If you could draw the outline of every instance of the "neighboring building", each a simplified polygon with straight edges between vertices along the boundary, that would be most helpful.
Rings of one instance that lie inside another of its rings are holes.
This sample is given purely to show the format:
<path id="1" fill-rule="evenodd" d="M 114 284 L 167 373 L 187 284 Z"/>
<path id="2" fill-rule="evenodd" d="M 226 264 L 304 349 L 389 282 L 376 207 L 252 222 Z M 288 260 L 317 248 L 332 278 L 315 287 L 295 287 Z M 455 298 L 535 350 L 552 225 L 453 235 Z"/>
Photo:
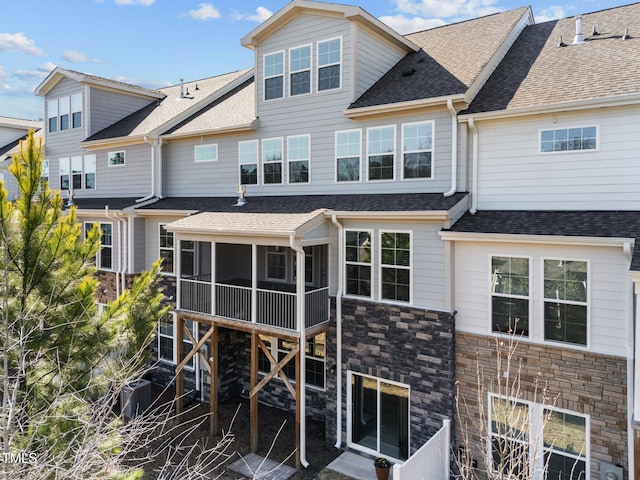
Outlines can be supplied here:
<path id="1" fill-rule="evenodd" d="M 29 130 L 32 129 L 36 131 L 36 137 L 41 141 L 45 135 L 42 129 L 43 121 L 26 120 L 0 116 L 0 181 L 3 181 L 6 189 L 11 200 L 15 199 L 17 195 L 17 185 L 9 171 L 9 167 L 13 156 L 18 152 L 20 140 L 25 139 Z M 47 168 L 46 163 L 43 168 Z"/>
<path id="2" fill-rule="evenodd" d="M 294 0 L 241 40 L 255 52 L 256 68 L 153 90 L 58 68 L 36 89 L 46 104 L 46 153 L 51 187 L 65 193 L 83 223 L 100 223 L 104 240 L 97 261 L 102 284 L 100 302 L 112 300 L 134 276 L 162 257 L 166 298 L 175 312 L 160 322 L 154 353 L 159 362 L 153 378 L 170 382 L 178 365 L 177 390 L 193 389 L 215 409 L 217 400 L 246 392 L 251 398 L 251 419 L 257 419 L 257 400 L 297 411 L 300 428 L 298 463 L 305 465 L 305 416 L 325 420 L 327 440 L 339 446 L 403 461 L 419 449 L 455 412 L 455 381 L 466 395 L 473 395 L 470 357 L 487 349 L 517 318 L 528 367 L 549 376 L 559 396 L 559 419 L 581 425 L 585 448 L 555 448 L 551 465 L 577 465 L 596 479 L 603 461 L 622 466 L 627 476 L 634 463 L 634 340 L 633 281 L 637 280 L 634 241 L 640 226 L 637 129 L 640 92 L 640 40 L 622 33 L 640 31 L 640 3 L 582 16 L 584 29 L 598 28 L 583 44 L 572 45 L 575 18 L 535 25 L 530 8 L 521 8 L 402 37 L 359 7 Z M 522 400 L 533 416 L 543 408 L 530 403 L 526 384 Z M 252 445 L 260 438 L 254 422 Z M 567 46 L 557 47 L 561 34 Z"/>

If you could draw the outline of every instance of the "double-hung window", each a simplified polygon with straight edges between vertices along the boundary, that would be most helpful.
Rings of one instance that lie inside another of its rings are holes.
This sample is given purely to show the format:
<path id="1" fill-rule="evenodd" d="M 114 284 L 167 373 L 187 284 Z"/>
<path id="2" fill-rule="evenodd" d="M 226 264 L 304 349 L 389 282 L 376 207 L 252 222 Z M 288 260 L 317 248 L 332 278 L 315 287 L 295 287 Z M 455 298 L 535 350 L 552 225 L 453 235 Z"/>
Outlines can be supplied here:
<path id="1" fill-rule="evenodd" d="M 70 97 L 66 96 L 59 99 L 59 115 L 60 123 L 59 125 L 60 131 L 69 130 L 70 126 Z"/>
<path id="2" fill-rule="evenodd" d="M 283 142 L 282 138 L 262 139 L 262 152 L 263 174 L 263 180 L 265 184 L 278 184 L 282 183 L 282 171 L 283 149 Z"/>
<path id="3" fill-rule="evenodd" d="M 544 336 L 545 340 L 555 341 L 585 346 L 587 345 L 588 319 L 588 265 L 586 261 L 575 261 L 559 259 L 544 259 Z"/>
<path id="4" fill-rule="evenodd" d="M 84 172 L 84 188 L 88 190 L 96 189 L 96 157 L 95 153 L 90 155 L 85 155 L 83 160 Z"/>
<path id="5" fill-rule="evenodd" d="M 258 184 L 258 140 L 252 140 L 248 141 L 243 141 L 238 143 L 239 153 L 240 177 L 240 184 L 245 185 L 253 185 Z"/>
<path id="6" fill-rule="evenodd" d="M 174 324 L 175 322 L 173 313 L 168 313 L 158 320 L 157 344 L 158 354 L 158 359 L 165 362 L 171 363 L 175 363 L 174 354 Z"/>
<path id="7" fill-rule="evenodd" d="M 348 131 L 336 132 L 335 138 L 336 150 L 336 181 L 341 182 L 360 181 L 361 138 L 361 129 Z"/>
<path id="8" fill-rule="evenodd" d="M 43 183 L 43 186 L 45 182 L 49 183 L 50 167 L 50 163 L 49 159 L 45 159 L 43 162 L 42 167 L 41 180 Z"/>
<path id="9" fill-rule="evenodd" d="M 65 191 L 70 189 L 70 161 L 69 157 L 64 157 L 59 159 L 59 172 L 60 186 L 60 190 Z"/>
<path id="10" fill-rule="evenodd" d="M 59 168 L 60 190 L 82 190 L 80 189 L 92 190 L 96 188 L 96 154 L 92 154 L 82 156 L 64 157 L 59 159 Z"/>
<path id="11" fill-rule="evenodd" d="M 402 126 L 403 160 L 403 179 L 429 178 L 433 177 L 432 155 L 433 151 L 433 122 L 422 122 L 418 123 L 405 124 Z"/>
<path id="12" fill-rule="evenodd" d="M 311 46 L 309 45 L 291 49 L 289 52 L 290 88 L 290 95 L 292 96 L 310 93 L 311 89 Z"/>
<path id="13" fill-rule="evenodd" d="M 162 260 L 161 267 L 161 271 L 166 274 L 174 274 L 174 236 L 173 232 L 167 231 L 162 223 L 159 227 L 159 255 Z"/>
<path id="14" fill-rule="evenodd" d="M 218 160 L 218 144 L 209 144 L 207 145 L 196 145 L 194 148 L 194 162 L 210 162 Z"/>
<path id="15" fill-rule="evenodd" d="M 529 287 L 530 283 L 529 272 L 529 258 L 494 256 L 491 260 L 491 308 L 492 332 L 511 333 L 524 336 L 529 336 Z"/>
<path id="16" fill-rule="evenodd" d="M 78 190 L 82 189 L 83 169 L 83 156 L 71 156 L 71 180 L 72 190 Z"/>
<path id="17" fill-rule="evenodd" d="M 382 299 L 402 302 L 411 302 L 411 232 L 381 232 L 380 237 L 380 257 L 381 285 L 380 287 Z"/>
<path id="18" fill-rule="evenodd" d="M 71 118 L 72 128 L 78 128 L 82 127 L 82 120 L 83 100 L 82 93 L 71 95 Z"/>
<path id="19" fill-rule="evenodd" d="M 368 159 L 369 180 L 390 180 L 394 179 L 394 167 L 395 135 L 396 131 L 395 126 L 385 126 L 383 127 L 374 127 L 367 129 Z"/>
<path id="20" fill-rule="evenodd" d="M 321 91 L 340 88 L 341 84 L 341 38 L 336 38 L 317 43 L 318 83 L 317 90 Z"/>
<path id="21" fill-rule="evenodd" d="M 287 250 L 285 247 L 277 246 L 267 246 L 266 251 L 266 275 L 268 280 L 285 281 L 287 277 Z"/>
<path id="22" fill-rule="evenodd" d="M 101 242 L 100 249 L 97 255 L 97 268 L 104 270 L 111 270 L 113 267 L 112 263 L 113 253 L 113 240 L 112 223 L 101 223 L 97 225 L 100 229 L 101 235 Z M 84 225 L 85 233 L 85 239 L 88 235 L 90 230 L 93 228 L 94 224 L 86 221 Z"/>
<path id="23" fill-rule="evenodd" d="M 546 130 L 541 131 L 540 136 L 540 153 L 587 150 L 595 150 L 597 147 L 597 127 L 592 126 L 580 127 L 560 129 Z"/>
<path id="24" fill-rule="evenodd" d="M 277 52 L 264 56 L 264 99 L 267 100 L 282 98 L 284 94 L 284 52 Z"/>
<path id="25" fill-rule="evenodd" d="M 47 109 L 48 131 L 50 133 L 54 133 L 58 131 L 58 99 L 52 100 L 47 101 Z"/>
<path id="26" fill-rule="evenodd" d="M 310 140 L 310 135 L 301 135 L 287 137 L 288 174 L 288 179 L 289 183 L 309 183 Z"/>
<path id="27" fill-rule="evenodd" d="M 372 276 L 372 233 L 369 231 L 355 231 L 347 230 L 345 233 L 345 274 L 346 278 L 345 285 L 345 294 L 366 297 L 371 297 Z"/>

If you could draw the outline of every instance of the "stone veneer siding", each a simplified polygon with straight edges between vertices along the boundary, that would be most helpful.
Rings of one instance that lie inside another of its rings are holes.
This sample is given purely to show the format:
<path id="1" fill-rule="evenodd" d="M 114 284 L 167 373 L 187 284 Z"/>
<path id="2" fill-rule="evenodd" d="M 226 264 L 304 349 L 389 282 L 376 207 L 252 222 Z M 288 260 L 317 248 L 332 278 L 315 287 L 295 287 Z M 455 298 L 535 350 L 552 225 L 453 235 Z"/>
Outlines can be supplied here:
<path id="1" fill-rule="evenodd" d="M 575 349 L 564 349 L 546 345 L 519 342 L 512 363 L 512 372 L 521 364 L 520 399 L 536 402 L 534 391 L 537 378 L 548 386 L 547 398 L 555 399 L 555 407 L 590 416 L 590 478 L 600 478 L 599 465 L 601 461 L 628 466 L 627 433 L 627 362 L 625 358 L 603 355 Z M 470 425 L 475 425 L 479 417 L 477 395 L 478 380 L 476 370 L 478 366 L 483 370 L 487 385 L 496 372 L 496 338 L 456 332 L 456 368 L 459 393 L 469 408 L 469 417 L 461 421 L 473 419 Z M 472 456 L 482 465 L 482 455 L 480 447 L 481 435 L 487 435 L 474 426 L 470 428 Z M 459 418 L 455 424 L 456 438 L 462 438 Z M 481 405 L 482 409 L 488 409 L 488 404 Z"/>
<path id="2" fill-rule="evenodd" d="M 342 443 L 346 445 L 347 409 L 347 370 L 409 385 L 410 389 L 410 455 L 420 447 L 440 429 L 444 418 L 454 418 L 454 342 L 455 320 L 453 313 L 429 311 L 424 309 L 342 298 L 343 389 L 342 394 Z M 328 440 L 336 441 L 336 375 L 328 375 L 326 406 L 327 415 L 326 434 Z M 336 363 L 335 297 L 331 299 L 332 329 L 329 336 L 328 347 L 329 368 Z"/>

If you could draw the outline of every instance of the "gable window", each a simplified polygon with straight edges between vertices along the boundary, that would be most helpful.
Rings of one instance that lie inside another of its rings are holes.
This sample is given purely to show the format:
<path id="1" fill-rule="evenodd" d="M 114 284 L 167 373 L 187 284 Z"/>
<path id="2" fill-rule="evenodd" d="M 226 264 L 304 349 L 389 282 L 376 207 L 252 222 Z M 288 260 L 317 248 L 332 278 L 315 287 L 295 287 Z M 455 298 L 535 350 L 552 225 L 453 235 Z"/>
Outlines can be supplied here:
<path id="1" fill-rule="evenodd" d="M 307 45 L 289 50 L 290 86 L 290 95 L 292 96 L 310 93 L 311 87 L 311 46 Z"/>
<path id="2" fill-rule="evenodd" d="M 403 144 L 403 178 L 407 179 L 424 178 L 432 178 L 433 174 L 432 169 L 432 150 L 433 122 L 424 122 L 420 123 L 403 124 L 402 128 Z"/>
<path id="3" fill-rule="evenodd" d="M 272 139 L 263 139 L 262 144 L 263 180 L 265 184 L 278 184 L 282 183 L 282 176 L 283 142 L 282 138 L 276 138 Z"/>
<path id="4" fill-rule="evenodd" d="M 289 183 L 309 183 L 310 135 L 302 135 L 300 136 L 292 136 L 287 138 L 288 173 L 288 179 Z"/>
<path id="5" fill-rule="evenodd" d="M 395 129 L 395 126 L 386 126 L 384 127 L 374 127 L 367 129 L 368 151 L 369 180 L 392 180 L 394 176 Z"/>
<path id="6" fill-rule="evenodd" d="M 244 141 L 238 143 L 239 151 L 240 177 L 240 184 L 244 185 L 251 184 L 258 184 L 258 140 L 252 140 L 250 141 Z"/>
<path id="7" fill-rule="evenodd" d="M 209 145 L 196 145 L 194 148 L 194 162 L 203 162 L 218 161 L 218 148 L 217 144 L 211 144 Z"/>
<path id="8" fill-rule="evenodd" d="M 407 232 L 381 232 L 380 237 L 380 242 L 381 298 L 387 300 L 406 302 L 410 302 L 411 298 L 411 233 Z"/>
<path id="9" fill-rule="evenodd" d="M 267 100 L 282 98 L 284 91 L 284 52 L 276 52 L 278 53 L 269 54 L 264 56 L 264 99 Z"/>
<path id="10" fill-rule="evenodd" d="M 108 166 L 121 166 L 125 165 L 125 151 L 117 151 L 113 152 L 108 152 Z"/>
<path id="11" fill-rule="evenodd" d="M 70 112 L 70 97 L 66 96 L 59 99 L 59 111 L 60 131 L 67 130 L 70 128 L 70 120 L 69 116 Z"/>
<path id="12" fill-rule="evenodd" d="M 174 274 L 174 236 L 173 232 L 167 231 L 162 223 L 159 227 L 159 255 L 162 260 L 161 271 L 166 274 Z"/>
<path id="13" fill-rule="evenodd" d="M 529 333 L 529 259 L 525 258 L 496 256 L 491 258 L 491 307 L 492 331 L 500 333 L 512 333 L 527 337 Z"/>
<path id="14" fill-rule="evenodd" d="M 548 340 L 568 343 L 587 346 L 588 294 L 588 266 L 586 261 L 573 261 L 544 259 L 544 339 Z"/>
<path id="15" fill-rule="evenodd" d="M 82 127 L 82 102 L 83 102 L 81 93 L 77 94 L 71 95 L 71 118 L 72 128 L 78 128 Z"/>
<path id="16" fill-rule="evenodd" d="M 372 236 L 371 231 L 349 231 L 348 229 L 345 233 L 345 258 L 346 294 L 367 297 L 371 297 L 371 290 Z"/>
<path id="17" fill-rule="evenodd" d="M 360 175 L 361 141 L 361 130 L 352 130 L 350 131 L 336 132 L 336 181 L 341 182 L 360 181 Z"/>
<path id="18" fill-rule="evenodd" d="M 287 251 L 285 247 L 279 246 L 267 246 L 266 253 L 266 275 L 268 280 L 273 280 L 282 281 L 286 280 L 287 264 Z"/>
<path id="19" fill-rule="evenodd" d="M 340 88 L 341 84 L 341 39 L 337 38 L 317 43 L 318 67 L 318 91 L 321 91 Z"/>
<path id="20" fill-rule="evenodd" d="M 47 101 L 47 106 L 48 128 L 48 132 L 51 133 L 57 132 L 58 128 L 58 99 L 52 100 Z"/>
<path id="21" fill-rule="evenodd" d="M 546 130 L 541 131 L 540 136 L 540 151 L 543 153 L 564 151 L 595 150 L 597 147 L 597 127 L 593 126 L 582 127 L 562 129 Z"/>

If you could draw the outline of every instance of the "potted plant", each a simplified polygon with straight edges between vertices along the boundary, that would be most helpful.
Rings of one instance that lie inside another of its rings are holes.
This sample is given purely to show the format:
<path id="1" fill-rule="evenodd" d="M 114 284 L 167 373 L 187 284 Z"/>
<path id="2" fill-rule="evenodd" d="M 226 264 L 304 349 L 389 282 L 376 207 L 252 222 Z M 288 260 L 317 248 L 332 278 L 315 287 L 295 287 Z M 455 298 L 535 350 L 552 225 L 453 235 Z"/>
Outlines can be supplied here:
<path id="1" fill-rule="evenodd" d="M 377 457 L 374 462 L 375 469 L 376 471 L 376 475 L 378 480 L 387 480 L 389 476 L 389 472 L 390 470 L 391 464 L 386 458 L 382 457 Z"/>

